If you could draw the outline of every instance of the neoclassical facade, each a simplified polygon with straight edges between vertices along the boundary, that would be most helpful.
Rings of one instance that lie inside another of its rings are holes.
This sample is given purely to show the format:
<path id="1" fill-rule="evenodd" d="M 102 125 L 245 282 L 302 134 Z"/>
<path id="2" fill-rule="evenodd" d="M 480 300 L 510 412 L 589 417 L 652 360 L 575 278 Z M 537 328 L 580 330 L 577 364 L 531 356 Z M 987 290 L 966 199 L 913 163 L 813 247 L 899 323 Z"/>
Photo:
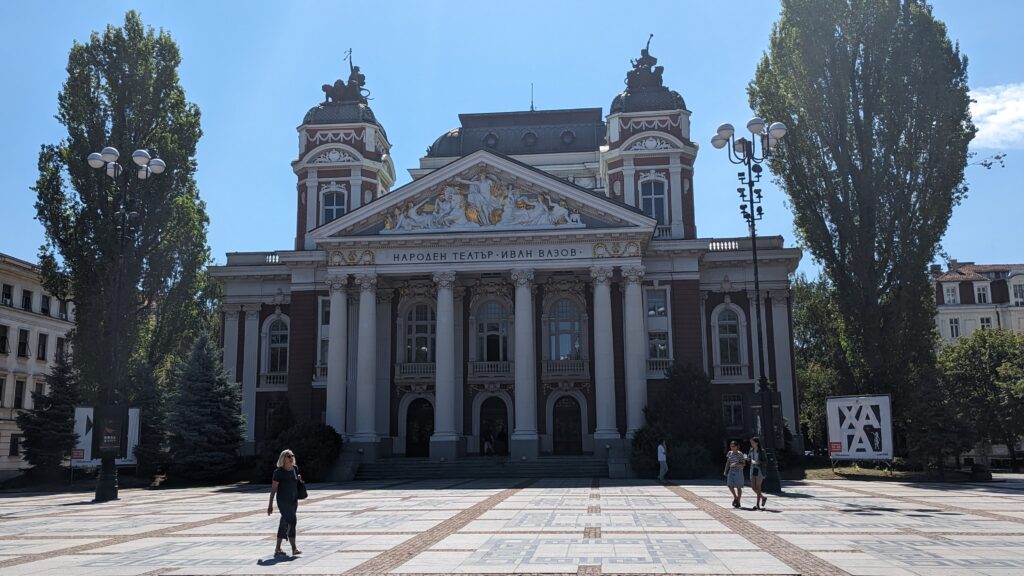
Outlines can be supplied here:
<path id="1" fill-rule="evenodd" d="M 765 367 L 779 390 L 776 411 L 795 427 L 798 400 L 792 353 L 789 274 L 797 268 L 801 253 L 774 236 L 758 239 L 762 294 L 754 293 L 750 239 L 698 237 L 692 178 L 698 147 L 690 138 L 689 112 L 682 97 L 662 84 L 662 68 L 645 49 L 627 74 L 625 91 L 615 97 L 607 115 L 599 108 L 460 115 L 460 126 L 440 136 L 410 173 L 414 180 L 396 189 L 388 137 L 367 103 L 363 76 L 355 66 L 349 79 L 324 86 L 325 101 L 309 110 L 298 130 L 296 240 L 293 250 L 228 254 L 226 265 L 212 268 L 225 290 L 223 346 L 226 370 L 242 385 L 249 442 L 260 442 L 275 411 L 290 409 L 298 419 L 322 421 L 336 428 L 364 458 L 411 456 L 448 459 L 495 453 L 530 459 L 543 454 L 606 453 L 606 447 L 622 447 L 644 423 L 644 407 L 671 390 L 664 373 L 673 362 L 694 364 L 710 374 L 727 426 L 736 437 L 757 430 L 759 403 L 754 387 L 759 374 L 752 302 L 762 299 Z"/>

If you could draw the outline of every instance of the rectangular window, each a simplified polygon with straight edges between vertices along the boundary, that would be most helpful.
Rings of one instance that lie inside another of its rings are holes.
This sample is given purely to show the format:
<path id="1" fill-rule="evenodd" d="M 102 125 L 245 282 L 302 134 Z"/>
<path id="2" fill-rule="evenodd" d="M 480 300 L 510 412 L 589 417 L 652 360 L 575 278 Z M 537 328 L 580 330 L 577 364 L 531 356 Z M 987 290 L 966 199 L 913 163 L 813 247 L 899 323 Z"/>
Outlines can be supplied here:
<path id="1" fill-rule="evenodd" d="M 330 322 L 330 299 L 320 299 L 321 305 L 321 326 L 328 326 Z"/>
<path id="2" fill-rule="evenodd" d="M 60 298 L 59 303 L 59 316 L 61 319 L 68 320 L 68 304 L 66 300 Z"/>
<path id="3" fill-rule="evenodd" d="M 980 320 L 980 329 L 992 329 L 992 321 L 991 317 L 981 317 Z"/>
<path id="4" fill-rule="evenodd" d="M 741 428 L 743 425 L 743 409 L 742 396 L 739 394 L 724 394 L 722 398 L 723 412 L 723 421 L 728 428 Z"/>
<path id="5" fill-rule="evenodd" d="M 16 409 L 24 408 L 24 402 L 26 381 L 22 380 L 17 380 L 15 384 L 15 392 L 14 403 L 13 407 Z"/>
<path id="6" fill-rule="evenodd" d="M 654 359 L 665 359 L 669 358 L 668 347 L 668 340 L 666 332 L 651 332 L 648 334 L 649 348 L 649 358 Z"/>
<path id="7" fill-rule="evenodd" d="M 989 291 L 988 286 L 976 286 L 976 303 L 983 304 L 988 303 L 989 299 Z"/>
<path id="8" fill-rule="evenodd" d="M 1013 284 L 1013 292 L 1014 306 L 1024 306 L 1024 284 Z"/>
<path id="9" fill-rule="evenodd" d="M 34 386 L 34 396 L 32 397 L 33 407 L 35 409 L 39 409 L 46 406 L 42 406 L 43 399 L 43 395 L 45 391 L 45 387 L 44 383 L 40 382 L 36 382 Z"/>
<path id="10" fill-rule="evenodd" d="M 58 361 L 64 357 L 66 350 L 66 339 L 58 337 L 56 340 L 55 351 L 55 360 Z"/>
<path id="11" fill-rule="evenodd" d="M 50 308 L 51 302 L 51 297 L 48 295 L 41 295 L 41 305 L 40 312 L 45 315 L 49 316 L 51 312 Z"/>
<path id="12" fill-rule="evenodd" d="M 18 351 L 17 353 L 19 357 L 27 358 L 30 356 L 29 345 L 29 330 L 20 329 L 19 334 Z"/>
<path id="13" fill-rule="evenodd" d="M 6 397 L 6 374 L 0 374 L 0 407 L 5 407 Z"/>
<path id="14" fill-rule="evenodd" d="M 665 290 L 659 290 L 647 290 L 647 312 L 648 316 L 656 317 L 665 316 L 667 315 L 667 294 Z"/>
<path id="15" fill-rule="evenodd" d="M 9 456 L 13 456 L 16 457 L 21 455 L 20 447 L 22 436 L 18 434 L 12 434 L 10 441 Z"/>
<path id="16" fill-rule="evenodd" d="M 320 342 L 319 351 L 319 365 L 327 365 L 328 352 L 329 340 L 326 338 L 321 338 Z"/>
<path id="17" fill-rule="evenodd" d="M 958 291 L 958 287 L 954 286 L 946 286 L 944 293 L 944 302 L 947 304 L 959 304 Z"/>
<path id="18" fill-rule="evenodd" d="M 8 326 L 4 325 L 0 325 L 0 354 L 10 354 L 9 339 L 9 330 Z"/>
<path id="19" fill-rule="evenodd" d="M 43 333 L 38 334 L 38 335 L 36 356 L 38 360 L 43 360 L 44 362 L 47 358 L 48 335 Z"/>
<path id="20" fill-rule="evenodd" d="M 25 310 L 31 311 L 32 307 L 33 291 L 22 289 L 22 308 Z"/>
<path id="21" fill-rule="evenodd" d="M 6 283 L 2 285 L 2 296 L 0 296 L 0 304 L 7 306 L 13 306 L 13 286 Z"/>
<path id="22" fill-rule="evenodd" d="M 956 340 L 960 335 L 960 324 L 958 318 L 951 318 L 949 321 L 950 335 L 951 339 Z"/>

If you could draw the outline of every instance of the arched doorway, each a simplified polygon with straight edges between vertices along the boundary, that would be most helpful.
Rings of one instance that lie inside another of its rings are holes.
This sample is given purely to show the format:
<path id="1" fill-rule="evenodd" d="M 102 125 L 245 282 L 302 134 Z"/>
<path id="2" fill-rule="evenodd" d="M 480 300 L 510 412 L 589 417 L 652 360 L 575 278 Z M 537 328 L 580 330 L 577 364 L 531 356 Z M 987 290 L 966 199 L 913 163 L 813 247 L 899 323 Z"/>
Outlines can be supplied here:
<path id="1" fill-rule="evenodd" d="M 411 402 L 407 410 L 406 429 L 406 449 L 405 453 L 407 457 L 429 457 L 430 438 L 434 430 L 434 410 L 432 405 L 426 398 L 417 398 Z"/>
<path id="2" fill-rule="evenodd" d="M 508 455 L 508 444 L 509 428 L 507 407 L 504 400 L 496 396 L 492 396 L 483 402 L 480 409 L 480 455 L 491 455 L 484 449 L 487 439 L 491 440 L 494 455 Z"/>
<path id="3" fill-rule="evenodd" d="M 564 395 L 556 400 L 553 410 L 552 422 L 553 426 L 553 450 L 555 454 L 582 454 L 581 410 L 579 402 L 573 397 L 569 395 Z"/>

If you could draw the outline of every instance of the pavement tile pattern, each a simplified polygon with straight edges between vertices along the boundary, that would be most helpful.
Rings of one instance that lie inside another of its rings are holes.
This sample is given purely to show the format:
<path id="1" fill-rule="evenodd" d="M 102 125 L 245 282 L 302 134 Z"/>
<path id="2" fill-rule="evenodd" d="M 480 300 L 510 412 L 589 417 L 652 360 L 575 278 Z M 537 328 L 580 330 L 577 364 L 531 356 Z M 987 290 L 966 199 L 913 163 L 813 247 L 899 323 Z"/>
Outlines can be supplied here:
<path id="1" fill-rule="evenodd" d="M 763 574 L 927 576 L 1024 574 L 1024 477 L 1010 477 L 988 484 L 921 484 L 843 481 L 788 483 L 782 496 L 769 496 L 768 511 L 752 511 L 753 494 L 745 489 L 745 508 L 734 509 L 726 487 L 714 481 L 663 485 L 647 480 L 572 479 L 490 479 L 368 482 L 314 485 L 299 510 L 299 557 L 273 558 L 277 514 L 266 516 L 267 486 L 241 486 L 171 490 L 123 490 L 119 501 L 92 505 L 89 494 L 0 494 L 0 575 L 145 576 L 162 574 L 337 574 L 341 575 L 510 574 L 606 575 L 611 574 Z"/>

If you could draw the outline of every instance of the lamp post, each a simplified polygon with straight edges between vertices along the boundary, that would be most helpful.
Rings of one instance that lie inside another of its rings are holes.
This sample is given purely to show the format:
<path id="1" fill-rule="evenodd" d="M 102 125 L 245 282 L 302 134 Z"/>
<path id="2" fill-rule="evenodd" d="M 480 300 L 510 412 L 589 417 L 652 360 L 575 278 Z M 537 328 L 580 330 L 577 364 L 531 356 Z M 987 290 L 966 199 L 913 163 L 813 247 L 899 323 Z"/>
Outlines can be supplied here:
<path id="1" fill-rule="evenodd" d="M 118 414 L 119 392 L 123 385 L 122 363 L 124 351 L 120 342 L 121 322 L 124 313 L 125 299 L 122 294 L 124 256 L 130 235 L 129 229 L 131 221 L 138 217 L 138 212 L 131 210 L 131 200 L 129 193 L 132 173 L 139 180 L 146 180 L 150 175 L 163 173 L 167 166 L 161 159 L 153 158 L 143 148 L 132 153 L 133 166 L 125 167 L 117 162 L 120 156 L 119 150 L 109 146 L 88 155 L 87 162 L 91 168 L 105 171 L 119 193 L 116 198 L 118 210 L 114 215 L 118 222 L 117 264 L 115 268 L 110 302 L 112 306 L 111 323 L 112 344 L 110 352 L 110 378 L 103 386 L 102 400 L 106 404 L 94 415 L 95 433 L 100 435 L 101 468 L 98 476 L 94 502 L 103 502 L 118 499 L 118 486 L 115 459 L 119 451 L 123 420 Z"/>
<path id="2" fill-rule="evenodd" d="M 733 125 L 727 123 L 720 126 L 711 141 L 712 146 L 718 149 L 726 148 L 730 162 L 744 166 L 745 170 L 736 174 L 742 186 L 737 188 L 741 201 L 740 209 L 749 229 L 751 241 L 753 262 L 757 340 L 756 344 L 759 373 L 758 385 L 761 396 L 761 407 L 762 441 L 766 463 L 763 490 L 777 493 L 781 488 L 776 452 L 776 431 L 774 413 L 774 391 L 765 371 L 761 301 L 756 236 L 756 223 L 763 218 L 762 201 L 762 190 L 756 187 L 762 176 L 762 164 L 770 158 L 776 144 L 786 134 L 787 128 L 781 121 L 769 124 L 763 119 L 754 117 L 745 125 L 750 134 L 750 138 L 743 137 L 735 138 Z"/>

